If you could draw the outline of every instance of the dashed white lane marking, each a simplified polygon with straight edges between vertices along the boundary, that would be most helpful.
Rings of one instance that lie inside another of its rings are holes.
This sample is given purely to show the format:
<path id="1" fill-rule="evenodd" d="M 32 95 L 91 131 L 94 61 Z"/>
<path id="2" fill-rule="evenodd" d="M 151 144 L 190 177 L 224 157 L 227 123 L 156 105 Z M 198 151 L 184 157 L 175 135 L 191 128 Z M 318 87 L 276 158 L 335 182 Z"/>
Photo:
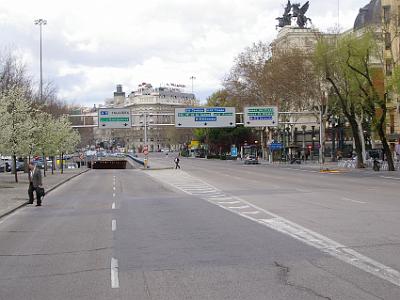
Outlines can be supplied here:
<path id="1" fill-rule="evenodd" d="M 116 232 L 117 223 L 116 225 L 116 221 L 114 218 L 112 221 L 112 227 L 111 225 L 113 233 L 115 230 Z"/>
<path id="2" fill-rule="evenodd" d="M 225 195 L 222 191 L 211 185 L 182 171 L 177 172 L 165 171 L 159 172 L 151 172 L 145 173 L 149 176 L 171 186 L 179 189 L 187 194 L 197 196 L 207 201 L 231 212 L 280 232 L 318 249 L 323 252 L 373 275 L 400 287 L 400 271 L 389 267 L 361 254 L 346 246 L 288 220 L 238 197 Z M 231 209 L 220 204 L 224 202 L 215 202 L 214 199 L 210 199 L 210 195 L 199 194 L 194 191 L 190 191 L 185 188 L 186 185 L 208 188 L 214 188 L 219 195 L 223 194 L 227 197 L 238 200 L 235 203 L 241 203 L 255 209 L 250 214 L 237 209 Z M 257 214 L 254 212 L 261 212 L 272 217 L 268 219 L 264 218 L 256 218 Z"/>
<path id="3" fill-rule="evenodd" d="M 343 197 L 342 196 L 341 200 L 350 202 L 362 204 L 366 204 L 367 202 L 355 200 L 349 198 Z"/>
<path id="4" fill-rule="evenodd" d="M 382 178 L 389 179 L 400 180 L 400 178 L 396 177 L 382 176 L 378 176 Z"/>
<path id="5" fill-rule="evenodd" d="M 116 205 L 114 201 L 112 204 L 112 209 L 115 209 L 116 207 Z"/>
<path id="6" fill-rule="evenodd" d="M 113 198 L 115 198 L 116 194 L 114 192 L 113 194 Z"/>
<path id="7" fill-rule="evenodd" d="M 111 287 L 114 288 L 119 288 L 119 284 L 118 269 L 118 260 L 112 257 L 111 260 Z"/>

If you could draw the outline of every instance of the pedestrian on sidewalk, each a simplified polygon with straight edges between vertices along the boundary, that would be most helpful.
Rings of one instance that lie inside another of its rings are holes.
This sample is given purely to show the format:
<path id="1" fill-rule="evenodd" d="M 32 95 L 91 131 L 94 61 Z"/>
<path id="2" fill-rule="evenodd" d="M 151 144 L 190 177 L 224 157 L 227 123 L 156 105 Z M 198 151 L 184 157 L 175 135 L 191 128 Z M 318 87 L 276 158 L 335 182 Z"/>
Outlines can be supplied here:
<path id="1" fill-rule="evenodd" d="M 179 157 L 176 157 L 174 161 L 175 163 L 175 169 L 179 169 L 178 168 L 180 169 L 179 161 L 180 163 Z"/>
<path id="2" fill-rule="evenodd" d="M 29 186 L 28 190 L 29 200 L 29 204 L 33 204 L 34 202 L 34 197 L 33 192 L 36 191 L 37 206 L 41 206 L 41 199 L 42 195 L 39 190 L 42 186 L 42 176 L 41 171 L 37 165 L 36 166 L 33 162 L 29 162 L 29 171 L 30 169 L 29 176 Z"/>

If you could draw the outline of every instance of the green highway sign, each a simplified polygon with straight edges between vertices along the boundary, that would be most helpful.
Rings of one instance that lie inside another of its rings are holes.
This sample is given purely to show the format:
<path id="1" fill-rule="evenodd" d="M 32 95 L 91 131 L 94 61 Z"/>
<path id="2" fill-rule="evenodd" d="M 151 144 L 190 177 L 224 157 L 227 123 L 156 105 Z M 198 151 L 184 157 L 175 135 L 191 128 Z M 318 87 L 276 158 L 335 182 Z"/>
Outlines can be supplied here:
<path id="1" fill-rule="evenodd" d="M 120 108 L 100 108 L 98 112 L 98 120 L 99 128 L 104 128 L 106 129 L 111 128 L 116 129 L 127 128 L 131 128 L 131 114 L 130 109 Z"/>
<path id="2" fill-rule="evenodd" d="M 244 107 L 244 126 L 249 127 L 274 127 L 278 126 L 278 108 L 275 106 L 271 106 L 267 107 Z"/>
<path id="3" fill-rule="evenodd" d="M 175 108 L 175 126 L 179 128 L 206 128 L 229 127 L 236 127 L 235 107 L 188 107 L 186 108 Z"/>

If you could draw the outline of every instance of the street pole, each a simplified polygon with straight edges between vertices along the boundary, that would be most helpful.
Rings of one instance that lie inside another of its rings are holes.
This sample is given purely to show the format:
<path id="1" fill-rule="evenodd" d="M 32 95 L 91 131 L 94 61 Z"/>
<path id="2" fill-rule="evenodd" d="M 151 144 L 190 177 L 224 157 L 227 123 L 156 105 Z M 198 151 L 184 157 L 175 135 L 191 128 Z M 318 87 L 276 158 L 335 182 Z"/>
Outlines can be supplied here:
<path id="1" fill-rule="evenodd" d="M 34 21 L 35 26 L 36 25 L 39 25 L 40 33 L 40 88 L 40 104 L 42 104 L 43 100 L 43 81 L 42 77 L 43 73 L 42 68 L 42 26 L 47 24 L 47 21 L 43 19 L 38 19 Z M 44 154 L 43 153 L 44 172 L 44 177 L 46 177 L 47 161 L 47 160 Z"/>
<path id="2" fill-rule="evenodd" d="M 42 102 L 43 96 L 43 83 L 42 60 L 42 26 L 46 25 L 47 23 L 47 21 L 43 19 L 38 19 L 34 21 L 34 22 L 35 25 L 39 25 L 40 33 L 40 102 Z"/>
<path id="3" fill-rule="evenodd" d="M 144 113 L 144 142 L 146 146 L 147 144 L 147 115 L 148 114 Z"/>
<path id="4" fill-rule="evenodd" d="M 191 79 L 192 83 L 192 95 L 194 92 L 194 79 L 195 81 L 196 77 L 192 76 L 188 79 Z"/>

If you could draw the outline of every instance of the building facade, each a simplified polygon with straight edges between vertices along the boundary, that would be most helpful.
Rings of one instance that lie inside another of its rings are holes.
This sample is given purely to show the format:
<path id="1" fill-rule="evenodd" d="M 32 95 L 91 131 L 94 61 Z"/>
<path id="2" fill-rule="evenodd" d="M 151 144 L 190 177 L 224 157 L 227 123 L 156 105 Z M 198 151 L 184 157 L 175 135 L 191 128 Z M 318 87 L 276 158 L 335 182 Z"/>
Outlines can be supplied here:
<path id="1" fill-rule="evenodd" d="M 384 65 L 385 83 L 387 84 L 393 79 L 392 77 L 394 69 L 399 66 L 400 60 L 400 40 L 399 36 L 400 32 L 400 0 L 381 0 L 381 20 L 384 38 Z M 388 111 L 387 116 L 386 133 L 393 152 L 395 150 L 400 157 L 400 96 L 398 92 L 388 92 L 386 95 Z"/>
<path id="2" fill-rule="evenodd" d="M 150 83 L 141 83 L 135 91 L 130 92 L 128 96 L 124 93 L 121 85 L 117 85 L 117 89 L 114 93 L 114 97 L 105 101 L 104 107 L 123 108 L 130 108 L 132 115 L 132 128 L 128 129 L 95 129 L 97 141 L 103 139 L 140 152 L 146 144 L 150 151 L 160 151 L 165 148 L 175 150 L 179 148 L 190 140 L 191 134 L 187 129 L 176 129 L 174 125 L 174 114 L 175 108 L 193 106 L 198 106 L 199 102 L 193 93 L 185 93 L 183 90 L 184 86 L 177 84 L 169 84 L 165 86 L 154 88 Z"/>

